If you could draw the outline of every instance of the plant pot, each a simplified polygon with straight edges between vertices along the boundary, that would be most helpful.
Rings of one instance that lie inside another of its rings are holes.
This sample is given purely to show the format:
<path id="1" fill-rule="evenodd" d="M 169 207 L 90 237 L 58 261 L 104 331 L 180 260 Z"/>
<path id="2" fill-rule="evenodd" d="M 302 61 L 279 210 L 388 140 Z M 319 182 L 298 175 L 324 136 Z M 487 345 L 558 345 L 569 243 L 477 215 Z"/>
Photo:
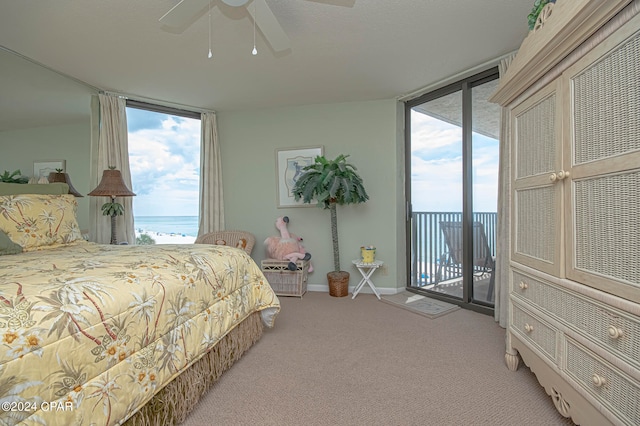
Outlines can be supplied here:
<path id="1" fill-rule="evenodd" d="M 329 292 L 330 296 L 337 297 L 344 297 L 348 295 L 348 291 L 349 281 L 350 274 L 345 271 L 335 271 L 327 273 L 327 277 L 329 286 Z"/>

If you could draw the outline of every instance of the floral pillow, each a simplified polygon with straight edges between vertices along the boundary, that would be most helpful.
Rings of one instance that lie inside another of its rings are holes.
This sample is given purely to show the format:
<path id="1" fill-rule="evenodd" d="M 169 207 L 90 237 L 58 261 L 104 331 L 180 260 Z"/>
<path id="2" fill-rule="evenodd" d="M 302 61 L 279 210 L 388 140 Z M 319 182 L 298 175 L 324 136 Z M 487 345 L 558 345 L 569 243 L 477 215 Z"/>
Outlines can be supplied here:
<path id="1" fill-rule="evenodd" d="M 77 202 L 74 196 L 69 194 L 59 195 L 22 194 L 16 195 L 0 196 L 0 230 L 4 231 L 12 241 L 22 246 L 24 251 L 31 251 L 54 247 L 82 239 L 76 216 L 77 208 Z"/>

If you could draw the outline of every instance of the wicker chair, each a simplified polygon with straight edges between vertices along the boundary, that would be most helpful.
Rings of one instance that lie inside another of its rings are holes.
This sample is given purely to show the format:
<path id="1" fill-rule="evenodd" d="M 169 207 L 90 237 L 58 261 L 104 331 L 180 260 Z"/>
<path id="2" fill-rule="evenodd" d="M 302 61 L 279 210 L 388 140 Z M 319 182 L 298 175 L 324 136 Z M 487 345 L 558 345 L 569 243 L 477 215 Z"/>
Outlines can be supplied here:
<path id="1" fill-rule="evenodd" d="M 243 249 L 246 253 L 250 255 L 255 244 L 255 236 L 249 232 L 236 230 L 226 230 L 224 231 L 219 231 L 207 233 L 200 236 L 195 240 L 195 244 L 204 244 L 225 245 Z"/>

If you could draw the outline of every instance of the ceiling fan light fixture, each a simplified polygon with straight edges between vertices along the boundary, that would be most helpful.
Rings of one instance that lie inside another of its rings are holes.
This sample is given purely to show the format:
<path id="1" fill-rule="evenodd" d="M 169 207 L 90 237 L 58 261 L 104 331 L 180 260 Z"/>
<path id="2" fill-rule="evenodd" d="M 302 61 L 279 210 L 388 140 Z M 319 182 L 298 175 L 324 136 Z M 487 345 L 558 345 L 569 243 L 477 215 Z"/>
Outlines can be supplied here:
<path id="1" fill-rule="evenodd" d="M 248 3 L 248 0 L 221 0 L 223 3 L 229 6 L 234 7 L 238 7 L 243 6 Z"/>
<path id="2" fill-rule="evenodd" d="M 254 21 L 254 27 L 259 26 L 265 41 L 272 48 L 274 52 L 282 52 L 291 49 L 291 42 L 281 26 L 266 0 L 219 0 L 218 6 L 223 8 L 222 3 L 227 7 L 239 8 L 243 7 L 247 10 L 248 14 Z M 164 26 L 178 30 L 178 32 L 182 32 L 190 25 L 189 20 L 198 20 L 198 14 L 202 12 L 202 8 L 209 2 L 209 50 L 213 50 L 211 44 L 213 22 L 211 16 L 211 12 L 213 0 L 172 0 L 178 3 L 162 16 L 159 20 Z M 338 1 L 336 0 L 316 0 L 319 1 Z M 257 15 L 260 15 L 258 24 Z M 254 41 L 254 47 L 256 47 L 255 40 Z"/>

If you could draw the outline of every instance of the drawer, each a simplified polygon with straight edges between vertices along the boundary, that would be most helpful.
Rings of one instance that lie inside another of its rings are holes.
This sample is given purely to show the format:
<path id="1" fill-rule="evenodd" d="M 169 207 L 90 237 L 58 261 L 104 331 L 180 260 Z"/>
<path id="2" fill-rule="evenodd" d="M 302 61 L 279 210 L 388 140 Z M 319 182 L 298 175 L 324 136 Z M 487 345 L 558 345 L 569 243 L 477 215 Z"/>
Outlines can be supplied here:
<path id="1" fill-rule="evenodd" d="M 514 270 L 513 276 L 512 295 L 520 298 L 546 312 L 567 326 L 593 341 L 640 370 L 640 317 L 629 314 L 563 288 Z"/>
<path id="2" fill-rule="evenodd" d="M 555 365 L 557 357 L 557 330 L 545 322 L 534 315 L 521 308 L 517 304 L 513 304 L 511 311 L 512 318 L 511 325 L 511 330 L 538 349 L 538 351 L 546 355 Z"/>
<path id="3" fill-rule="evenodd" d="M 573 340 L 568 337 L 565 341 L 565 350 L 566 358 L 564 363 L 564 370 L 582 389 L 590 394 L 604 406 L 627 424 L 640 425 L 640 384 L 617 369 Z"/>

